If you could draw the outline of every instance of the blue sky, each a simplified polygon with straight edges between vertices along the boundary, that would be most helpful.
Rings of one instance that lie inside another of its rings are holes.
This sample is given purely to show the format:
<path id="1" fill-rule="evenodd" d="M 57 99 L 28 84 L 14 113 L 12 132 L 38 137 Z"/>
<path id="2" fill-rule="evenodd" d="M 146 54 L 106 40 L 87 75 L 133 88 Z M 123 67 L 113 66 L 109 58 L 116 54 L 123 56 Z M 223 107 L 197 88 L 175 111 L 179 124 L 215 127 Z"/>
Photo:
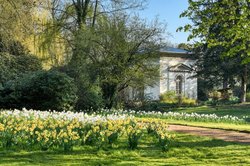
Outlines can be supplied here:
<path id="1" fill-rule="evenodd" d="M 150 20 L 154 19 L 157 15 L 161 22 L 167 23 L 167 27 L 166 31 L 170 33 L 172 35 L 167 39 L 173 44 L 183 43 L 187 43 L 187 41 L 188 33 L 182 32 L 176 32 L 177 28 L 191 22 L 186 18 L 179 18 L 179 16 L 184 10 L 188 8 L 188 0 L 148 0 L 148 5 L 146 9 L 138 13 L 142 16 L 140 17 Z"/>

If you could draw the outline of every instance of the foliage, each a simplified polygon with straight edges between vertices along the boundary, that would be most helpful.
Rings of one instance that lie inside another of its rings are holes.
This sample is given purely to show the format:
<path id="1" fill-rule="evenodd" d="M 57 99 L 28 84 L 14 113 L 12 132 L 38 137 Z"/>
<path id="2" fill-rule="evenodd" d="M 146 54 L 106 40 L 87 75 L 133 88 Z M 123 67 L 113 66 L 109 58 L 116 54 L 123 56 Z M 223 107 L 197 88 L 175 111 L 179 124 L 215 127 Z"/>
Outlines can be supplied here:
<path id="1" fill-rule="evenodd" d="M 138 141 L 141 137 L 142 133 L 147 127 L 147 123 L 134 120 L 131 116 L 119 115 L 108 115 L 104 116 L 94 115 L 90 115 L 83 113 L 64 112 L 58 113 L 60 112 L 36 111 L 23 109 L 25 110 L 13 110 L 15 111 L 4 110 L 0 112 L 0 142 L 3 148 L 9 148 L 15 146 L 25 149 L 26 148 L 34 148 L 37 146 L 42 150 L 52 149 L 54 147 L 60 147 L 66 151 L 73 150 L 73 147 L 88 144 L 97 146 L 98 149 L 108 144 L 113 145 L 120 135 L 125 134 L 128 139 L 129 148 L 134 149 L 138 146 Z M 167 128 L 162 128 L 158 131 L 163 133 L 167 132 Z"/>
<path id="2" fill-rule="evenodd" d="M 22 75 L 22 74 L 34 71 L 41 70 L 42 68 L 41 63 L 39 59 L 32 55 L 27 54 L 17 55 L 13 55 L 8 53 L 2 52 L 0 52 L 0 83 L 4 84 L 5 83 L 10 80 Z"/>
<path id="3" fill-rule="evenodd" d="M 177 100 L 175 91 L 168 91 L 160 95 L 160 100 L 163 102 L 171 104 L 173 103 L 177 103 L 178 101 Z"/>
<path id="4" fill-rule="evenodd" d="M 148 23 L 138 17 L 133 16 L 132 9 L 143 9 L 145 0 L 121 0 L 117 1 L 111 0 L 104 1 L 96 0 L 79 0 L 75 1 L 69 0 L 64 1 L 56 0 L 50 0 L 46 1 L 38 0 L 33 1 L 29 0 L 12 1 L 8 1 L 1 0 L 0 8 L 4 11 L 2 22 L 0 24 L 3 29 L 0 34 L 0 38 L 4 40 L 4 46 L 9 49 L 1 49 L 18 55 L 21 49 L 23 44 L 31 53 L 43 58 L 45 68 L 66 66 L 72 70 L 73 74 L 67 74 L 74 79 L 77 85 L 79 99 L 77 103 L 77 109 L 97 108 L 103 106 L 103 101 L 105 107 L 112 107 L 117 105 L 121 91 L 132 84 L 154 85 L 154 78 L 158 77 L 157 67 L 153 65 L 148 65 L 148 61 L 151 61 L 158 54 L 156 53 L 162 45 L 162 36 L 165 27 L 156 20 L 151 23 Z M 22 42 L 11 43 L 8 39 Z M 15 49 L 11 49 L 13 45 Z M 21 62 L 25 62 L 24 58 Z"/>
<path id="5" fill-rule="evenodd" d="M 241 58 L 229 57 L 220 57 L 226 50 L 224 47 L 220 46 L 212 47 L 208 47 L 208 44 L 201 44 L 192 50 L 197 56 L 197 63 L 196 61 L 197 69 L 197 73 L 196 77 L 198 77 L 198 99 L 204 101 L 208 100 L 209 93 L 216 89 L 219 87 L 223 86 L 221 90 L 226 90 L 230 88 L 232 90 L 236 89 L 239 84 L 242 80 L 244 73 L 245 67 L 248 67 L 248 65 L 241 65 Z M 239 97 L 243 95 L 242 84 L 240 90 L 239 88 L 238 94 L 234 93 L 234 95 L 239 96 Z"/>
<path id="6" fill-rule="evenodd" d="M 226 50 L 222 46 L 212 47 L 208 47 L 207 44 L 201 44 L 201 46 L 197 46 L 195 49 L 191 50 L 196 54 L 197 58 L 196 64 L 197 68 L 197 73 L 196 77 L 198 77 L 198 99 L 204 101 L 208 99 L 208 97 L 209 93 L 213 91 L 215 89 L 217 89 L 223 85 L 223 89 L 230 87 L 233 89 L 235 86 L 236 82 L 240 81 L 240 77 L 243 72 L 244 68 L 244 66 L 240 65 L 240 59 L 229 57 L 221 57 L 222 53 Z"/>
<path id="7" fill-rule="evenodd" d="M 250 102 L 250 93 L 247 93 L 246 96 L 246 101 L 249 102 Z"/>
<path id="8" fill-rule="evenodd" d="M 128 144 L 129 148 L 133 150 L 133 149 L 137 148 L 139 141 L 140 137 L 141 139 L 142 133 L 142 124 L 134 123 L 136 122 L 131 121 L 126 129 L 126 130 L 128 137 Z"/>
<path id="9" fill-rule="evenodd" d="M 216 91 L 212 91 L 209 95 L 209 96 L 211 99 L 213 105 L 217 105 L 217 104 L 219 100 L 220 98 L 221 100 L 221 92 Z"/>
<path id="10" fill-rule="evenodd" d="M 15 76 L 16 76 L 18 72 L 16 68 L 14 67 L 16 67 L 16 63 L 15 58 L 14 56 L 7 53 L 0 53 L 0 77 L 1 83 L 3 83 L 11 79 L 15 78 Z"/>
<path id="11" fill-rule="evenodd" d="M 69 66 L 65 66 L 52 68 L 52 70 L 57 71 L 64 73 L 65 73 L 73 79 L 77 87 L 77 95 L 78 99 L 76 103 L 75 108 L 77 110 L 87 110 L 91 111 L 96 110 L 100 108 L 103 108 L 103 101 L 100 87 L 96 84 L 95 76 L 96 77 L 94 73 L 94 69 L 87 68 L 90 67 L 83 64 L 84 65 L 77 64 L 80 65 L 82 69 L 80 71 L 74 70 L 72 70 Z M 92 76 L 88 73 L 92 73 L 93 75 Z"/>
<path id="12" fill-rule="evenodd" d="M 27 40 L 26 40 L 33 30 L 34 26 L 33 21 L 33 10 L 35 6 L 35 5 L 39 5 L 40 0 L 32 1 L 28 0 L 10 1 L 1 0 L 0 3 L 0 7 L 2 10 L 2 16 L 0 24 L 1 29 L 2 28 L 0 33 L 1 39 L 4 39 L 4 42 L 1 42 L 1 44 L 8 44 L 8 42 L 14 39 L 15 40 L 23 41 L 27 42 Z"/>
<path id="13" fill-rule="evenodd" d="M 213 1 L 209 0 L 189 0 L 189 8 L 183 12 L 180 16 L 183 17 L 188 17 L 195 24 L 191 25 L 189 24 L 178 29 L 184 29 L 184 31 L 190 31 L 191 33 L 188 39 L 200 38 L 200 42 L 197 43 L 198 46 L 205 47 L 205 51 L 203 51 L 206 55 L 211 61 L 206 61 L 209 62 L 204 64 L 209 64 L 212 60 L 216 64 L 215 67 L 223 68 L 222 72 L 224 81 L 227 82 L 236 73 L 240 78 L 242 86 L 242 91 L 241 102 L 245 102 L 246 95 L 247 73 L 249 66 L 247 65 L 249 62 L 249 55 L 250 47 L 248 47 L 249 43 L 249 33 L 250 29 L 248 25 L 249 25 L 250 12 L 250 1 L 234 0 L 235 1 L 227 0 L 217 0 Z M 218 62 L 214 59 L 211 59 L 211 55 L 215 55 L 216 59 L 220 59 Z M 215 71 L 220 72 L 220 70 L 214 69 Z M 239 69 L 234 67 L 239 65 Z M 210 64 L 210 68 L 214 66 Z M 217 63 L 220 61 L 223 63 Z M 230 65 L 227 63 L 228 61 Z"/>
<path id="14" fill-rule="evenodd" d="M 159 146 L 161 147 L 162 151 L 166 151 L 169 150 L 169 147 L 171 143 L 174 139 L 175 135 L 171 134 L 167 132 L 164 132 L 168 127 L 166 123 L 161 121 L 155 122 L 157 121 L 152 120 L 148 120 L 147 129 L 148 133 L 151 134 L 155 135 L 159 142 Z"/>
<path id="15" fill-rule="evenodd" d="M 98 86 L 94 86 L 86 87 L 83 85 L 78 88 L 78 92 L 77 93 L 78 99 L 76 103 L 76 110 L 98 110 L 98 109 L 103 107 L 103 102 L 100 90 Z"/>
<path id="16" fill-rule="evenodd" d="M 0 104 L 2 108 L 24 108 L 22 107 L 40 109 L 42 110 L 51 109 L 60 111 L 69 109 L 73 109 L 75 103 L 77 99 L 76 94 L 76 88 L 74 84 L 73 80 L 66 75 L 62 73 L 53 71 L 39 71 L 34 73 L 25 75 L 21 78 L 16 79 L 10 81 L 5 84 L 3 88 L 0 92 L 0 98 L 1 96 Z"/>
<path id="17" fill-rule="evenodd" d="M 218 100 L 215 100 L 211 98 L 208 99 L 210 100 L 205 101 L 204 104 L 213 106 L 226 105 L 231 105 L 235 104 L 240 103 L 240 99 L 238 97 L 234 96 L 229 96 L 231 97 L 227 100 L 221 100 L 223 99 Z"/>
<path id="18" fill-rule="evenodd" d="M 193 46 L 194 45 L 192 45 L 188 43 L 182 43 L 178 44 L 177 48 L 182 49 L 189 51 L 191 51 Z"/>
<path id="19" fill-rule="evenodd" d="M 3 38 L 0 36 L 0 52 L 9 53 L 9 54 L 17 56 L 24 55 L 28 54 L 28 50 L 21 44 L 22 43 L 16 40 L 12 40 Z"/>
<path id="20" fill-rule="evenodd" d="M 80 73 L 85 69 L 89 72 L 90 77 L 95 77 L 96 83 L 100 88 L 105 107 L 110 108 L 117 105 L 119 95 L 123 90 L 129 86 L 138 85 L 136 86 L 145 85 L 152 85 L 155 83 L 155 79 L 159 77 L 158 70 L 158 65 L 154 61 L 158 55 L 157 53 L 163 42 L 158 39 L 162 36 L 163 29 L 157 21 L 151 24 L 149 24 L 141 20 L 137 17 L 127 16 L 126 13 L 119 13 L 113 17 L 113 15 L 104 17 L 99 22 L 94 31 L 84 29 L 79 32 L 76 39 L 76 45 L 78 49 L 75 52 L 75 58 L 78 54 L 78 59 L 70 63 L 71 67 L 81 66 Z M 149 65 L 150 62 L 154 65 Z"/>
<path id="21" fill-rule="evenodd" d="M 171 105 L 182 106 L 194 106 L 196 105 L 196 101 L 197 100 L 193 99 L 183 96 L 178 95 L 173 91 L 168 91 L 160 95 L 160 101 L 167 104 Z"/>
<path id="22" fill-rule="evenodd" d="M 240 102 L 239 98 L 236 96 L 234 96 L 227 91 L 224 91 L 224 93 L 221 91 L 214 91 L 216 90 L 209 92 L 209 99 L 204 103 L 206 104 L 214 106 L 223 105 L 232 104 L 230 105 L 235 104 L 236 104 Z"/>
<path id="23" fill-rule="evenodd" d="M 244 45 L 249 42 L 248 33 L 249 27 L 244 25 L 248 25 L 249 21 L 249 1 L 245 1 L 237 0 L 233 1 L 227 0 L 218 0 L 214 1 L 206 0 L 197 0 L 199 1 L 189 0 L 189 8 L 181 14 L 181 17 L 187 17 L 191 19 L 195 23 L 193 26 L 187 25 L 183 28 L 187 31 L 191 31 L 190 38 L 201 37 L 202 41 L 206 42 L 211 46 L 222 46 L 228 50 L 223 54 L 231 57 L 237 55 L 242 55 L 246 54 L 250 49 Z"/>
<path id="24" fill-rule="evenodd" d="M 153 111 L 151 110 L 160 111 L 163 109 L 166 108 L 176 107 L 176 105 L 174 104 L 168 104 L 157 101 L 151 101 L 144 103 L 140 106 L 137 106 L 133 105 L 132 107 L 128 107 L 128 108 L 138 110 Z"/>
<path id="25" fill-rule="evenodd" d="M 2 83 L 3 84 L 8 81 L 29 72 L 40 70 L 42 69 L 42 65 L 41 60 L 35 56 L 30 54 L 26 48 L 18 41 L 15 40 L 5 39 L 0 35 L 0 84 Z"/>
<path id="26" fill-rule="evenodd" d="M 189 107 L 196 106 L 197 104 L 196 100 L 183 96 L 178 95 L 173 91 L 168 91 L 160 95 L 160 101 L 156 101 L 148 100 L 150 101 L 145 100 L 142 102 L 133 102 L 133 101 L 126 104 L 126 108 L 131 109 L 137 110 L 154 111 L 161 111 L 172 108 L 185 107 Z"/>

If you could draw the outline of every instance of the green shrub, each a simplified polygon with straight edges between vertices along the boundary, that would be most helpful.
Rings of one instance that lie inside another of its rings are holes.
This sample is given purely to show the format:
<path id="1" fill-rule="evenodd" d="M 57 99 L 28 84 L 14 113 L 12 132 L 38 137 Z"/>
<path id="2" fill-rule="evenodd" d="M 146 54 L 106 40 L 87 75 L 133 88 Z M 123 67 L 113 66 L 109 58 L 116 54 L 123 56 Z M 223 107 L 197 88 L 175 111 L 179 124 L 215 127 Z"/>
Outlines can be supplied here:
<path id="1" fill-rule="evenodd" d="M 97 110 L 98 108 L 102 108 L 103 104 L 102 96 L 99 88 L 95 86 L 89 87 L 85 87 L 84 85 L 80 87 L 79 87 L 77 92 L 78 98 L 76 105 L 76 109 L 79 110 L 90 110 L 88 111 Z"/>
<path id="2" fill-rule="evenodd" d="M 173 104 L 174 102 L 174 104 L 178 103 L 178 99 L 176 93 L 173 91 L 168 91 L 160 95 L 160 101 L 168 104 Z"/>
<path id="3" fill-rule="evenodd" d="M 250 102 L 250 95 L 249 91 L 246 95 L 246 101 L 249 102 Z"/>
<path id="4" fill-rule="evenodd" d="M 240 99 L 238 97 L 234 96 L 230 96 L 228 100 L 218 99 L 220 100 L 214 100 L 211 98 L 207 101 L 203 104 L 215 106 L 218 105 L 230 105 L 240 103 Z"/>
<path id="5" fill-rule="evenodd" d="M 220 100 L 222 96 L 221 92 L 219 92 L 215 90 L 209 93 L 209 98 L 210 98 L 215 102 L 219 101 Z"/>
<path id="6" fill-rule="evenodd" d="M 9 53 L 0 52 L 0 83 L 4 84 L 6 82 L 10 80 L 14 79 L 19 76 L 20 76 L 25 73 L 40 70 L 42 69 L 41 61 L 40 63 L 39 59 L 34 56 L 30 55 L 17 55 L 19 56 L 9 54 Z"/>
<path id="7" fill-rule="evenodd" d="M 78 72 L 72 69 L 68 66 L 63 66 L 61 67 L 53 68 L 52 70 L 61 72 L 66 74 L 73 79 L 76 84 L 77 88 L 77 95 L 78 99 L 76 103 L 75 109 L 78 110 L 87 110 L 90 112 L 91 112 L 103 107 L 103 101 L 100 87 L 97 84 L 94 78 L 89 78 L 89 75 L 85 73 L 81 73 L 80 76 Z"/>
<path id="8" fill-rule="evenodd" d="M 17 74 L 17 73 L 16 64 L 17 66 L 15 56 L 11 55 L 7 53 L 0 53 L 0 82 L 3 83 L 11 79 L 14 79 Z"/>
<path id="9" fill-rule="evenodd" d="M 0 106 L 3 108 L 21 108 L 23 107 L 35 109 L 46 110 L 51 109 L 60 111 L 72 109 L 77 99 L 76 93 L 77 89 L 72 79 L 65 74 L 59 72 L 53 71 L 38 71 L 40 72 L 35 72 L 31 74 L 27 74 L 20 78 L 7 82 L 4 86 L 0 92 Z"/>
<path id="10" fill-rule="evenodd" d="M 182 97 L 182 99 L 181 103 L 182 101 L 181 105 L 188 106 L 195 106 L 197 103 L 195 99 L 188 98 L 186 97 Z"/>
<path id="11" fill-rule="evenodd" d="M 160 95 L 160 101 L 163 103 L 168 104 L 174 106 L 195 106 L 196 104 L 196 100 L 194 99 L 189 98 L 182 95 L 183 96 L 178 95 L 173 91 L 168 91 Z"/>
<path id="12" fill-rule="evenodd" d="M 130 125 L 128 126 L 127 126 L 126 130 L 128 138 L 128 147 L 133 150 L 136 149 L 142 136 L 142 132 L 143 133 L 141 128 L 142 128 L 141 126 L 136 123 L 132 121 L 130 121 Z"/>

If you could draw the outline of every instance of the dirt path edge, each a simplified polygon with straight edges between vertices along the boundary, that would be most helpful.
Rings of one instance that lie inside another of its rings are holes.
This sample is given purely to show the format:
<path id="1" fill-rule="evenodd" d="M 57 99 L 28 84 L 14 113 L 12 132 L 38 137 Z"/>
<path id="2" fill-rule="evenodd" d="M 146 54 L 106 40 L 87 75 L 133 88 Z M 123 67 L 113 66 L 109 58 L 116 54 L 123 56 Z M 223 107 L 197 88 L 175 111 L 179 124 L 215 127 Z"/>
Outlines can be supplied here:
<path id="1" fill-rule="evenodd" d="M 178 125 L 170 124 L 169 126 L 169 130 L 172 131 L 184 133 L 201 136 L 205 136 L 226 141 L 233 142 L 237 142 L 246 144 L 250 144 L 250 133 L 239 132 L 235 131 L 218 129 L 214 129 L 201 127 L 188 126 L 184 125 Z"/>

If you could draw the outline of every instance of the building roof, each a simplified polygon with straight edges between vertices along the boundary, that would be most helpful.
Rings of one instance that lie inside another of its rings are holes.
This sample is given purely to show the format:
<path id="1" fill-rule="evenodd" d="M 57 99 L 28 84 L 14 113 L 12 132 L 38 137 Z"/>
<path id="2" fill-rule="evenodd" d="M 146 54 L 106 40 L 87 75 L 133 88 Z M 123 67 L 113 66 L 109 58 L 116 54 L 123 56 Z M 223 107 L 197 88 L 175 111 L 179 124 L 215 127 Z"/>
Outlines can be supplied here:
<path id="1" fill-rule="evenodd" d="M 193 54 L 191 52 L 183 49 L 181 49 L 170 47 L 163 47 L 165 48 L 161 48 L 160 51 L 161 53 L 165 53 L 178 54 Z"/>

